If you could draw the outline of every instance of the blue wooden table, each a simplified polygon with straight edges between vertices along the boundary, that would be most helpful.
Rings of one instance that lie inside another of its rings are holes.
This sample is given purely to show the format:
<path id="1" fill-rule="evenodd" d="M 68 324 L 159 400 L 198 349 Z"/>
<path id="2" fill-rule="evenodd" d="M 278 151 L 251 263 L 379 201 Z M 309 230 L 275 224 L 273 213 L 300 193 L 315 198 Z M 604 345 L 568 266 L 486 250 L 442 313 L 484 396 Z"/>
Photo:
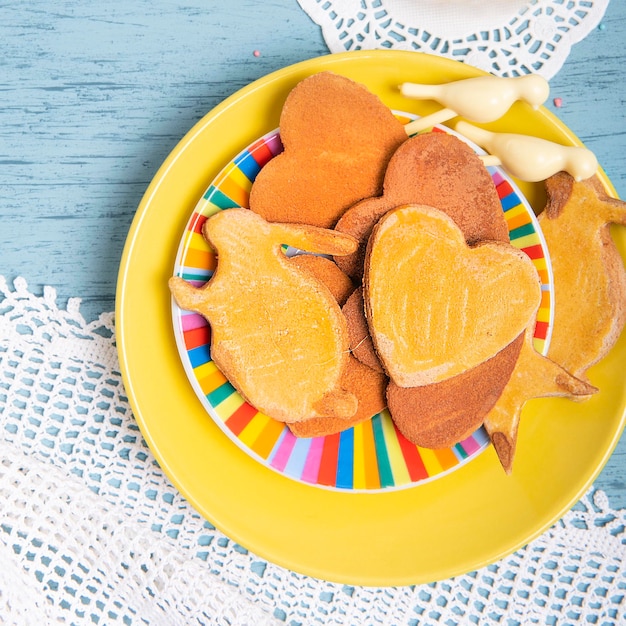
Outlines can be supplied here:
<path id="1" fill-rule="evenodd" d="M 19 275 L 26 278 L 32 291 L 39 293 L 44 284 L 57 289 L 60 305 L 74 295 L 83 299 L 82 312 L 88 320 L 113 309 L 118 267 L 126 235 L 141 197 L 160 164 L 190 127 L 220 101 L 248 83 L 283 66 L 328 53 L 321 32 L 294 0 L 232 0 L 224 2 L 146 0 L 85 2 L 63 0 L 36 0 L 0 5 L 0 273 L 10 281 Z M 551 99 L 548 105 L 596 154 L 621 197 L 626 198 L 626 2 L 612 0 L 600 27 L 574 48 L 564 67 L 551 81 L 552 96 L 562 99 L 558 110 Z M 626 441 L 624 437 L 595 484 L 607 492 L 614 508 L 626 507 Z"/>

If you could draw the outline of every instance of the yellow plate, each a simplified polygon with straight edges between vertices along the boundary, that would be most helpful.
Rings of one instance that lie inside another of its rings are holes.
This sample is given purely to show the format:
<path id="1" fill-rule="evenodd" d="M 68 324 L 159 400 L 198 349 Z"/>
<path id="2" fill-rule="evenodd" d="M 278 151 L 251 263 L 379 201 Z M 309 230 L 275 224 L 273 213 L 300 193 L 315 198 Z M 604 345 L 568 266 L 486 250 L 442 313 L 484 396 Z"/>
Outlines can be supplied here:
<path id="1" fill-rule="evenodd" d="M 226 535 L 263 558 L 287 568 L 319 578 L 351 584 L 384 586 L 429 582 L 471 571 L 512 553 L 549 527 L 579 499 L 607 461 L 624 427 L 626 409 L 623 364 L 626 357 L 626 333 L 606 359 L 590 371 L 590 378 L 602 391 L 584 404 L 558 399 L 529 401 L 523 414 L 513 475 L 507 478 L 491 448 L 459 470 L 433 482 L 398 491 L 370 493 L 342 493 L 317 488 L 293 480 L 264 467 L 230 441 L 209 416 L 195 394 L 181 364 L 172 329 L 171 302 L 166 280 L 172 275 L 181 234 L 199 197 L 224 164 L 244 147 L 278 125 L 281 105 L 289 91 L 305 76 L 328 69 L 364 84 L 391 108 L 425 114 L 434 110 L 434 104 L 406 101 L 396 87 L 405 81 L 437 83 L 480 75 L 480 71 L 463 64 L 414 52 L 388 51 L 361 51 L 322 57 L 290 66 L 255 82 L 225 100 L 192 128 L 162 165 L 143 198 L 131 228 L 122 259 L 117 292 L 117 340 L 126 391 L 142 433 L 164 471 L 192 505 Z M 566 144 L 581 145 L 578 139 L 546 109 L 535 111 L 520 102 L 491 129 L 532 134 Z M 519 184 L 536 211 L 541 209 L 545 198 L 542 185 Z M 620 228 L 613 231 L 622 255 L 626 255 L 626 232 Z"/>

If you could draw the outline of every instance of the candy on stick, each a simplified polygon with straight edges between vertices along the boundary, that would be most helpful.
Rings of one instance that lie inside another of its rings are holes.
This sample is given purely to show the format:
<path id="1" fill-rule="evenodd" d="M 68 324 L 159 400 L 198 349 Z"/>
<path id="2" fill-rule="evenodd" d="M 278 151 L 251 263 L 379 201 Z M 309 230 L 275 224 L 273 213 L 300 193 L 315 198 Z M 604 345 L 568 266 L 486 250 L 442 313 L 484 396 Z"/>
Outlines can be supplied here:
<path id="1" fill-rule="evenodd" d="M 436 85 L 426 84 L 404 83 L 399 87 L 403 95 L 412 99 L 435 100 L 445 107 L 434 113 L 415 120 L 405 126 L 406 134 L 411 135 L 459 116 L 478 123 L 493 121 L 503 116 L 516 101 L 522 100 L 536 108 L 546 100 L 549 94 L 549 86 L 546 80 L 537 75 L 528 75 L 520 77 L 506 78 L 491 76 L 482 76 Z"/>
<path id="2" fill-rule="evenodd" d="M 512 175 L 521 180 L 532 182 L 540 182 L 560 171 L 566 171 L 578 181 L 589 178 L 596 172 L 598 165 L 595 155 L 585 147 L 565 146 L 541 138 L 521 134 L 492 132 L 460 120 L 454 128 L 460 133 L 488 151 L 493 158 L 484 160 L 486 165 L 500 165 Z"/>

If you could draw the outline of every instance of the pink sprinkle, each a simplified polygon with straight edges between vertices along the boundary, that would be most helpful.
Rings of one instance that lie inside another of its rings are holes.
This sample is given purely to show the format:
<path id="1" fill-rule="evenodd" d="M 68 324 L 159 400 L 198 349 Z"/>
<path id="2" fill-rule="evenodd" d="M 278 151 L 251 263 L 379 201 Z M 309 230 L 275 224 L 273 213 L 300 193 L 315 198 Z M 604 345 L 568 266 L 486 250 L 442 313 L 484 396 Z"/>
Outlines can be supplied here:
<path id="1" fill-rule="evenodd" d="M 260 53 L 261 54 L 259 50 L 254 50 L 253 54 L 255 58 L 256 57 L 260 57 Z"/>
<path id="2" fill-rule="evenodd" d="M 558 97 L 556 98 L 554 98 L 553 102 L 556 107 L 558 108 L 562 107 L 563 102 L 562 99 L 563 98 Z"/>

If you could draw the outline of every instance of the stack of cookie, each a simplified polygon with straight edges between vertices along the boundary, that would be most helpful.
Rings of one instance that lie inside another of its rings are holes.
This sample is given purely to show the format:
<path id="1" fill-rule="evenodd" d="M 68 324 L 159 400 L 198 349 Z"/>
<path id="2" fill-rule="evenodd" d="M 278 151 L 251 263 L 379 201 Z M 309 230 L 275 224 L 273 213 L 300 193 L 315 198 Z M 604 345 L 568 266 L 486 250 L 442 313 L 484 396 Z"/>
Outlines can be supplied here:
<path id="1" fill-rule="evenodd" d="M 373 93 L 347 78 L 326 71 L 303 80 L 288 94 L 279 123 L 284 150 L 261 170 L 251 189 L 249 209 L 227 210 L 207 220 L 203 233 L 218 254 L 217 272 L 202 289 L 193 288 L 179 278 L 170 279 L 170 288 L 180 307 L 202 313 L 212 325 L 212 358 L 241 394 L 258 409 L 287 425 L 296 436 L 309 437 L 336 433 L 372 417 L 387 407 L 399 431 L 415 445 L 433 448 L 450 447 L 484 424 L 505 471 L 512 471 L 520 413 L 527 399 L 555 395 L 583 400 L 597 391 L 585 378 L 586 369 L 603 357 L 616 341 L 626 321 L 626 271 L 608 232 L 610 222 L 626 224 L 626 203 L 607 197 L 594 173 L 579 182 L 569 173 L 561 146 L 548 146 L 556 172 L 545 172 L 549 202 L 539 219 L 552 260 L 557 305 L 549 355 L 540 355 L 533 346 L 532 334 L 541 298 L 539 275 L 529 258 L 511 244 L 497 191 L 483 159 L 458 137 L 432 128 L 410 138 L 405 127 Z M 312 254 L 284 255 L 281 243 Z M 594 163 L 585 150 L 572 167 Z M 493 155 L 502 164 L 516 161 L 503 152 Z M 499 89 L 509 97 L 511 82 Z M 490 78 L 497 93 L 500 79 Z M 588 250 L 584 259 L 575 250 Z"/>

